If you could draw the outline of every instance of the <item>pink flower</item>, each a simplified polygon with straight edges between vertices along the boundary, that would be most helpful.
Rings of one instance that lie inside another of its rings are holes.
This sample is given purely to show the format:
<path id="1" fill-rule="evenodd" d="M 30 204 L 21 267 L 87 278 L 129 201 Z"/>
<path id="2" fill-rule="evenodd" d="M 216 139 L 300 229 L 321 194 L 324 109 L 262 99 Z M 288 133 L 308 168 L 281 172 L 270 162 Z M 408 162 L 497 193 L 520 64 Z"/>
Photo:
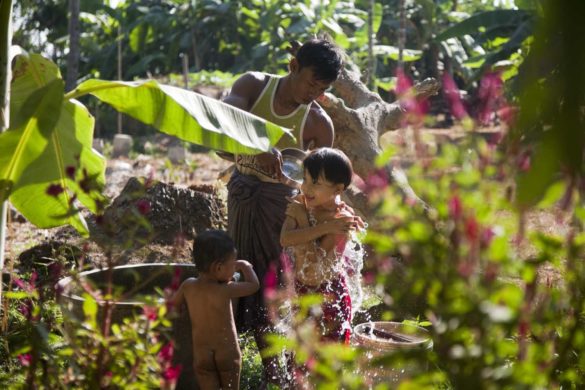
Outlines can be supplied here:
<path id="1" fill-rule="evenodd" d="M 515 106 L 509 105 L 505 105 L 497 111 L 498 116 L 506 125 L 510 127 L 514 125 L 516 121 L 519 110 L 519 108 Z"/>
<path id="2" fill-rule="evenodd" d="M 518 161 L 518 169 L 523 172 L 525 172 L 529 170 L 531 166 L 531 156 L 530 152 L 526 151 L 519 156 Z"/>
<path id="3" fill-rule="evenodd" d="M 375 283 L 376 277 L 375 273 L 373 272 L 364 272 L 363 277 L 364 283 L 367 285 L 372 285 Z"/>
<path id="4" fill-rule="evenodd" d="M 264 277 L 264 294 L 267 299 L 270 300 L 275 297 L 278 281 L 275 263 L 270 263 L 269 269 L 267 271 Z"/>
<path id="5" fill-rule="evenodd" d="M 174 345 L 172 341 L 171 341 L 162 347 L 158 354 L 158 358 L 163 362 L 171 362 L 174 352 Z"/>
<path id="6" fill-rule="evenodd" d="M 444 93 L 447 100 L 450 106 L 451 112 L 456 119 L 460 120 L 468 116 L 468 114 L 464 106 L 461 98 L 460 91 L 457 86 L 450 74 L 446 71 L 443 75 L 443 79 Z"/>
<path id="7" fill-rule="evenodd" d="M 64 192 L 64 188 L 61 185 L 57 184 L 50 184 L 46 191 L 46 194 L 52 196 L 56 197 L 59 195 Z"/>
<path id="8" fill-rule="evenodd" d="M 480 108 L 478 114 L 479 121 L 483 124 L 488 124 L 489 121 L 492 115 L 497 109 L 502 102 L 503 98 L 503 81 L 499 72 L 490 72 L 485 74 L 480 83 L 478 95 L 480 103 Z"/>
<path id="9" fill-rule="evenodd" d="M 156 320 L 158 316 L 158 312 L 156 307 L 146 305 L 146 306 L 143 307 L 143 310 L 145 315 L 149 321 L 154 321 Z"/>
<path id="10" fill-rule="evenodd" d="M 169 366 L 163 373 L 163 377 L 166 381 L 175 382 L 179 377 L 182 370 L 182 365 L 178 364 L 180 365 L 173 366 Z"/>
<path id="11" fill-rule="evenodd" d="M 27 354 L 29 353 L 25 354 L 18 355 L 18 358 L 21 364 L 22 365 L 26 367 L 30 366 L 32 359 L 32 358 L 31 354 Z"/>
<path id="12" fill-rule="evenodd" d="M 521 338 L 525 338 L 528 335 L 530 327 L 527 321 L 525 320 L 521 320 L 519 324 L 519 330 L 518 328 L 519 335 Z"/>
<path id="13" fill-rule="evenodd" d="M 181 282 L 181 278 L 182 270 L 181 269 L 177 267 L 174 271 L 174 272 L 170 287 L 173 292 L 178 290 L 179 286 L 180 287 Z"/>
<path id="14" fill-rule="evenodd" d="M 465 278 L 469 278 L 473 273 L 475 268 L 472 263 L 467 261 L 464 261 L 459 263 L 457 267 L 457 271 L 459 275 Z"/>
<path id="15" fill-rule="evenodd" d="M 456 219 L 457 219 L 461 218 L 463 211 L 461 199 L 456 195 L 455 195 L 453 196 L 452 196 L 448 203 L 449 213 L 451 218 Z"/>
<path id="16" fill-rule="evenodd" d="M 466 238 L 472 243 L 478 242 L 477 241 L 479 237 L 479 225 L 476 219 L 472 216 L 466 219 L 465 224 L 465 230 L 464 228 Z"/>
<path id="17" fill-rule="evenodd" d="M 482 247 L 488 247 L 491 243 L 492 240 L 495 235 L 495 234 L 494 230 L 490 227 L 488 227 L 482 230 L 481 239 L 481 243 Z"/>
<path id="18" fill-rule="evenodd" d="M 389 182 L 387 173 L 385 169 L 378 169 L 368 176 L 365 181 L 363 188 L 361 190 L 368 194 L 379 191 L 384 189 L 388 186 Z"/>
<path id="19" fill-rule="evenodd" d="M 149 201 L 145 199 L 141 199 L 136 202 L 136 206 L 140 214 L 145 215 L 146 215 L 150 212 L 151 208 L 151 205 Z"/>
<path id="20" fill-rule="evenodd" d="M 397 68 L 397 84 L 395 90 L 396 93 L 399 97 L 401 107 L 403 108 L 405 112 L 403 121 L 403 125 L 410 123 L 413 124 L 418 125 L 422 124 L 423 119 L 426 109 L 425 105 L 417 100 L 411 88 L 413 84 L 402 68 Z"/>

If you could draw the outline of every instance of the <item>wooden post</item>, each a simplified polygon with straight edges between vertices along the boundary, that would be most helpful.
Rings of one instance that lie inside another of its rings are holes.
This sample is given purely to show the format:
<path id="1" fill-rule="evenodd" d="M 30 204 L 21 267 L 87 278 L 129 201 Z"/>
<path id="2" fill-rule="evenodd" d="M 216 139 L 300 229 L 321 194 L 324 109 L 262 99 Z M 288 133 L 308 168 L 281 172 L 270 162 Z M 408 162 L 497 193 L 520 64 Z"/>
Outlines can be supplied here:
<path id="1" fill-rule="evenodd" d="M 185 89 L 189 89 L 189 63 L 188 54 L 186 53 L 182 53 L 182 65 L 183 75 L 184 87 Z"/>

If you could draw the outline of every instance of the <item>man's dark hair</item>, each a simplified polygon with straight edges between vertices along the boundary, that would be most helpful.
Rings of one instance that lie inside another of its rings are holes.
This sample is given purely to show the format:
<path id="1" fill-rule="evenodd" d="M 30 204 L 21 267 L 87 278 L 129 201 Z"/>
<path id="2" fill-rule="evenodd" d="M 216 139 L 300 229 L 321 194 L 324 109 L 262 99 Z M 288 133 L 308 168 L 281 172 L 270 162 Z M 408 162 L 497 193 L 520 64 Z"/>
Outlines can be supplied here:
<path id="1" fill-rule="evenodd" d="M 352 165 L 348 157 L 340 150 L 332 148 L 318 148 L 310 153 L 303 162 L 303 166 L 309 173 L 312 179 L 316 182 L 322 172 L 326 180 L 335 184 L 343 184 L 345 189 L 350 185 L 353 174 L 353 170 Z"/>
<path id="2" fill-rule="evenodd" d="M 192 256 L 193 262 L 199 272 L 205 272 L 209 271 L 211 265 L 215 262 L 223 262 L 227 260 L 232 253 L 236 250 L 234 242 L 226 232 L 218 230 L 208 230 L 197 235 L 194 240 L 193 245 Z"/>
<path id="3" fill-rule="evenodd" d="M 296 54 L 296 58 L 299 64 L 300 69 L 307 67 L 312 68 L 316 79 L 321 81 L 330 82 L 334 82 L 338 77 L 343 65 L 342 52 L 340 48 L 328 40 L 320 39 L 311 39 L 303 44 L 298 50 Z"/>

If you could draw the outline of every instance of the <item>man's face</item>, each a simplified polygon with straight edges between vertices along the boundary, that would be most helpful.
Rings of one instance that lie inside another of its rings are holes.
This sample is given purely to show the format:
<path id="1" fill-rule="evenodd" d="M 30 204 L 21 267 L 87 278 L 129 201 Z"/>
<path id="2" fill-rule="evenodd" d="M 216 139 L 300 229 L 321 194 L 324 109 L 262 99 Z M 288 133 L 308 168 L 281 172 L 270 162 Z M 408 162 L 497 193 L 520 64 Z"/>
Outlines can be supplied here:
<path id="1" fill-rule="evenodd" d="M 324 93 L 329 87 L 333 83 L 316 79 L 312 68 L 306 67 L 293 72 L 293 88 L 294 98 L 297 103 L 302 104 L 309 104 Z"/>

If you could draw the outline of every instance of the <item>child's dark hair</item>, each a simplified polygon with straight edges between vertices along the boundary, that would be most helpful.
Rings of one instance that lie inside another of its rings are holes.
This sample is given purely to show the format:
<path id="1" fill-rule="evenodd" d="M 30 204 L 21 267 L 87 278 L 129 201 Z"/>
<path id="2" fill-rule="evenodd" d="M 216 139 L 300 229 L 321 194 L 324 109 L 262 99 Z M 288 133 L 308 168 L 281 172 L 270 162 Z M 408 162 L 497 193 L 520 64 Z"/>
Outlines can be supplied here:
<path id="1" fill-rule="evenodd" d="M 341 49 L 331 42 L 324 39 L 311 39 L 303 44 L 298 50 L 295 56 L 298 62 L 300 69 L 307 67 L 312 68 L 316 79 L 321 81 L 330 82 L 334 82 L 338 77 L 341 71 L 343 63 L 342 53 Z"/>
<path id="2" fill-rule="evenodd" d="M 350 185 L 353 174 L 353 170 L 351 162 L 347 156 L 342 151 L 337 149 L 324 147 L 316 149 L 307 156 L 303 162 L 304 169 L 308 171 L 312 179 L 316 182 L 322 172 L 325 179 L 330 182 L 336 184 L 342 183 L 345 189 Z"/>
<path id="3" fill-rule="evenodd" d="M 236 249 L 234 242 L 226 232 L 219 230 L 208 230 L 197 235 L 194 240 L 192 254 L 193 261 L 199 272 L 205 272 L 209 271 L 211 265 L 215 262 L 224 262 Z"/>

